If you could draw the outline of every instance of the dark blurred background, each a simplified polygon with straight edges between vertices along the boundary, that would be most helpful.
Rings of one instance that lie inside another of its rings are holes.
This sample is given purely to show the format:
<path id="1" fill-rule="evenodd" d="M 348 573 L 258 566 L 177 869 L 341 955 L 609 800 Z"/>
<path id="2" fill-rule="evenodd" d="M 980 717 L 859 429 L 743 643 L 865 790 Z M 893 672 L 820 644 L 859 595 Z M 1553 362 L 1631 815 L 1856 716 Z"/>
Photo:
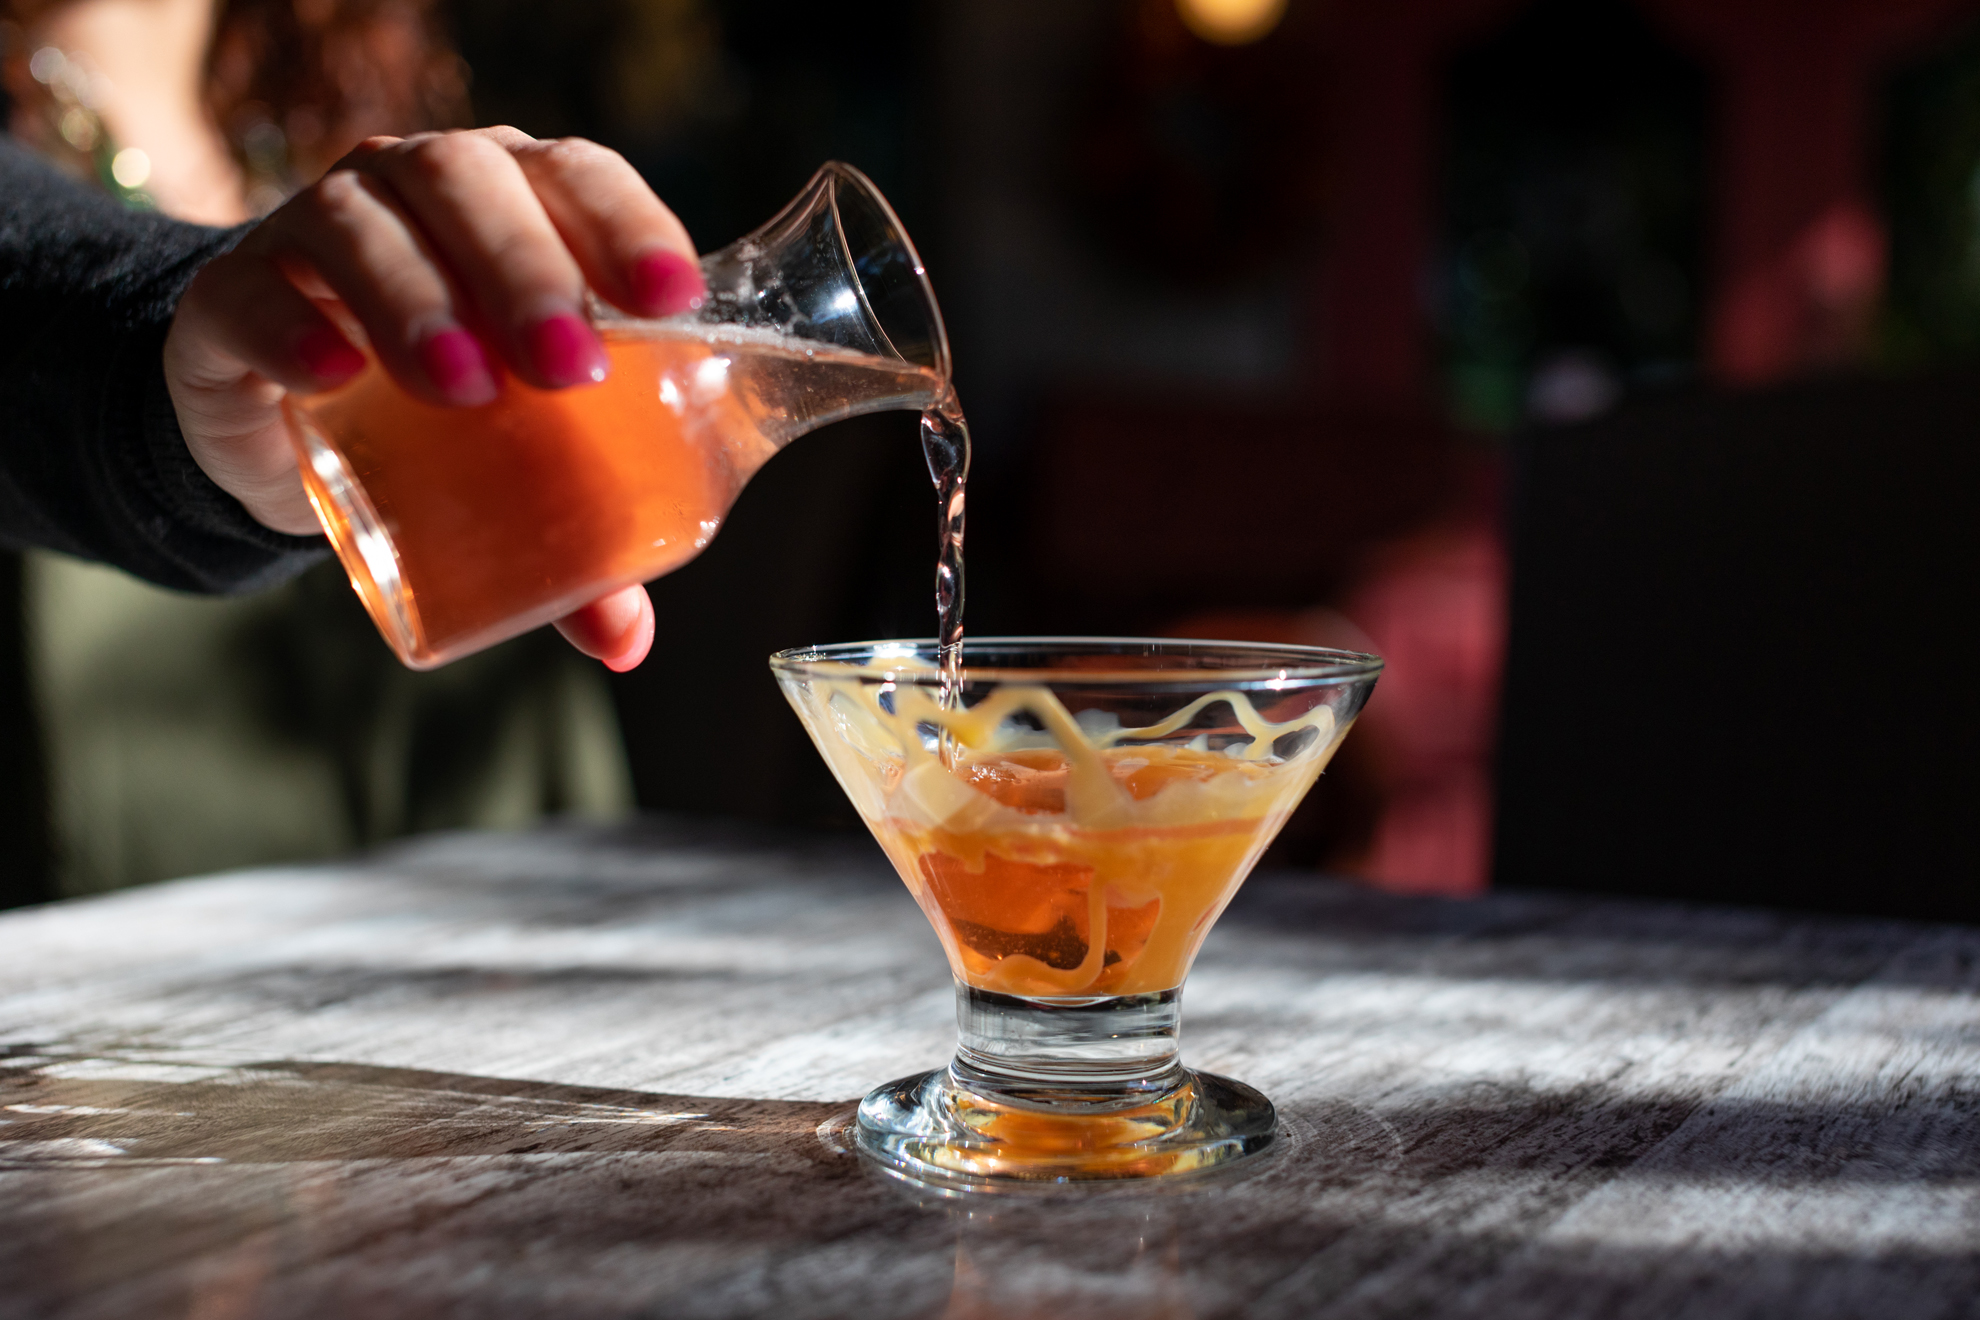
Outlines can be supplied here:
<path id="1" fill-rule="evenodd" d="M 1239 636 L 1373 647 L 1391 662 L 1361 726 L 1278 848 L 1277 859 L 1405 890 L 1463 895 L 1497 882 L 1980 918 L 1980 719 L 1970 692 L 1980 554 L 1972 517 L 1980 385 L 1980 4 L 1970 0 L 1197 0 L 936 0 L 832 6 L 764 0 L 459 0 L 439 11 L 464 63 L 473 121 L 596 138 L 627 154 L 709 250 L 765 220 L 829 157 L 856 163 L 890 196 L 920 246 L 945 310 L 978 451 L 970 524 L 970 630 Z M 934 506 L 909 415 L 859 419 L 803 439 L 762 472 L 704 558 L 652 587 L 661 627 L 653 659 L 612 686 L 639 806 L 857 828 L 762 667 L 768 651 L 801 643 L 931 633 Z"/>
<path id="2" fill-rule="evenodd" d="M 740 231 L 831 154 L 872 170 L 920 239 L 952 325 L 960 386 L 982 446 L 972 525 L 972 628 L 1257 636 L 1376 647 L 1392 662 L 1361 729 L 1280 846 L 1278 861 L 1343 869 L 1392 887 L 1465 894 L 1492 880 L 1952 915 L 1975 913 L 1972 637 L 1974 392 L 1964 376 L 1980 338 L 1980 44 L 1970 4 L 1422 0 L 1381 7 L 1131 0 L 1111 5 L 933 4 L 872 10 L 851 24 L 798 5 L 700 6 L 701 83 L 642 121 L 594 97 L 558 124 L 625 148 L 707 244 Z M 794 641 L 927 631 L 928 505 L 903 417 L 807 439 L 763 475 L 707 563 L 654 587 L 665 616 L 732 650 L 718 671 L 690 643 L 618 683 L 642 803 L 848 820 L 753 665 L 758 652 Z M 773 763 L 713 778 L 673 753 L 668 710 L 712 683 L 783 749 Z M 514 118 L 503 98 L 551 82 L 539 45 L 512 63 L 462 28 L 481 115 Z M 777 570 L 797 526 L 829 550 L 794 581 Z M 750 610 L 723 612 L 729 582 L 749 584 Z"/>

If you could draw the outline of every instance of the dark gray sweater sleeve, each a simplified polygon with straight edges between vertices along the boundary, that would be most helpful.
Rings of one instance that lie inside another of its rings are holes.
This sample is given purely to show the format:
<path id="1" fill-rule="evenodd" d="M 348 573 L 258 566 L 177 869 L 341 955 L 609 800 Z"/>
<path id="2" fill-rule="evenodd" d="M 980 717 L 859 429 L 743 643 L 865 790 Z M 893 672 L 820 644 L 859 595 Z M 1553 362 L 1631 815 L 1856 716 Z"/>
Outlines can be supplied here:
<path id="1" fill-rule="evenodd" d="M 243 231 L 211 229 L 129 210 L 0 137 L 0 543 L 48 548 L 111 564 L 160 585 L 199 592 L 239 592 L 274 584 L 324 556 L 323 538 L 286 536 L 262 526 L 192 462 L 162 377 L 162 346 L 174 307 L 199 267 L 237 241 Z"/>

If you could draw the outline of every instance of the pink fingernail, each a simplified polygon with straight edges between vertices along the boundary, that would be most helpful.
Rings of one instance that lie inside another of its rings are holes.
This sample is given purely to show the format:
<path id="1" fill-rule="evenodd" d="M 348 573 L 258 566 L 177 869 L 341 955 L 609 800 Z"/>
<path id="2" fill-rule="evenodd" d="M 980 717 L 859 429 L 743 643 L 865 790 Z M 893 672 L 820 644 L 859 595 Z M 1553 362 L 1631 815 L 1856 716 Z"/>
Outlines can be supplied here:
<path id="1" fill-rule="evenodd" d="M 450 328 L 431 335 L 420 345 L 419 356 L 430 379 L 451 404 L 469 406 L 491 402 L 497 394 L 497 388 L 484 351 L 472 335 L 460 328 Z"/>
<path id="2" fill-rule="evenodd" d="M 667 316 L 695 308 L 706 294 L 706 287 L 699 265 L 675 252 L 657 252 L 641 258 L 634 264 L 631 274 L 632 289 L 643 311 L 652 316 Z"/>
<path id="3" fill-rule="evenodd" d="M 655 630 L 655 619 L 650 610 L 643 610 L 613 656 L 603 658 L 604 665 L 614 673 L 626 673 L 637 667 L 646 657 L 650 650 Z"/>
<path id="4" fill-rule="evenodd" d="M 546 318 L 529 327 L 528 338 L 532 361 L 545 381 L 553 387 L 602 382 L 606 375 L 606 359 L 602 344 L 590 326 L 575 314 L 564 313 Z"/>
<path id="5" fill-rule="evenodd" d="M 332 328 L 319 325 L 304 332 L 295 343 L 295 354 L 307 369 L 321 381 L 327 384 L 338 383 L 361 371 L 366 364 L 365 356 Z"/>

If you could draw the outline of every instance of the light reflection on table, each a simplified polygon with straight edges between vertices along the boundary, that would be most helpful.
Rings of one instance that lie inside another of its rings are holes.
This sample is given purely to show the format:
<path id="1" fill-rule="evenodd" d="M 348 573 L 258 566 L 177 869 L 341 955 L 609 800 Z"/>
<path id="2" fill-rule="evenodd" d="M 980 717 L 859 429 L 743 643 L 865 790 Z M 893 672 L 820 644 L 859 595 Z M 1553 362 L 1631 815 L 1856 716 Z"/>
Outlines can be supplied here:
<path id="1" fill-rule="evenodd" d="M 1951 1314 L 1980 1289 L 1980 931 L 1506 895 L 1467 905 L 1396 899 L 1289 875 L 1257 879 L 1217 930 L 1192 981 L 1186 1054 L 1268 1091 L 1287 1120 L 1286 1146 L 1241 1176 L 1072 1197 L 942 1198 L 879 1176 L 823 1138 L 867 1085 L 929 1065 L 952 1041 L 945 966 L 917 910 L 869 851 L 847 844 L 650 824 L 631 830 L 454 837 L 341 867 L 222 876 L 0 918 L 0 1312 L 85 1316 L 601 1315 L 1122 1316 L 1854 1314 Z"/>

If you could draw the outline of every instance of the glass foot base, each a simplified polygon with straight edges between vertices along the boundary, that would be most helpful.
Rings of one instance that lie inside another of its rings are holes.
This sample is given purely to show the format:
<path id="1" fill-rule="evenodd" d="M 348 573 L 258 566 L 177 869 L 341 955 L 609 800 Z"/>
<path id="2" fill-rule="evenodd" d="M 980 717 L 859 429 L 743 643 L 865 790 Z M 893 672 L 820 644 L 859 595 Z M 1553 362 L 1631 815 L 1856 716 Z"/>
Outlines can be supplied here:
<path id="1" fill-rule="evenodd" d="M 1252 1088 L 1220 1076 L 1178 1068 L 1182 1081 L 1156 1098 L 1130 1102 L 1071 1096 L 1045 1103 L 987 1096 L 966 1088 L 950 1068 L 893 1081 L 869 1093 L 858 1108 L 853 1135 L 858 1149 L 893 1173 L 912 1181 L 946 1187 L 987 1190 L 1028 1186 L 1086 1184 L 1178 1176 L 1221 1168 L 1266 1150 L 1274 1140 L 1278 1122 L 1271 1102 Z"/>

